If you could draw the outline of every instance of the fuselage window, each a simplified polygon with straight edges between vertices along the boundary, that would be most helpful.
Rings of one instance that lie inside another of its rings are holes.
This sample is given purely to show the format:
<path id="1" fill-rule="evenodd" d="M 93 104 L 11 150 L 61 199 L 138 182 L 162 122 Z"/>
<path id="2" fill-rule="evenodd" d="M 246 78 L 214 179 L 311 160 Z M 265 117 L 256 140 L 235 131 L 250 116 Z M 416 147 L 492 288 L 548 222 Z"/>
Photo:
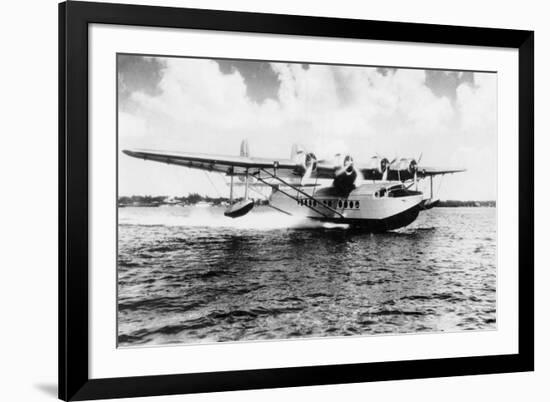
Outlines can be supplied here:
<path id="1" fill-rule="evenodd" d="M 359 206 L 359 201 L 355 201 L 355 208 L 357 208 L 358 210 Z"/>
<path id="2" fill-rule="evenodd" d="M 340 200 L 338 200 L 338 208 L 341 208 L 342 206 L 342 201 Z"/>

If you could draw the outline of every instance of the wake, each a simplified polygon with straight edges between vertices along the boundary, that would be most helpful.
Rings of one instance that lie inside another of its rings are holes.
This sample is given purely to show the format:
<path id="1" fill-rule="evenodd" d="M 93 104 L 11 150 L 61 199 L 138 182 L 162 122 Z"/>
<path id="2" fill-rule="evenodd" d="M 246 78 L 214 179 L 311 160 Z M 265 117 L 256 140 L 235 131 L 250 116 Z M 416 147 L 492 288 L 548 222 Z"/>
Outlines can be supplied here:
<path id="1" fill-rule="evenodd" d="M 316 221 L 303 217 L 291 216 L 269 209 L 257 208 L 247 215 L 234 219 L 223 216 L 223 208 L 212 207 L 202 208 L 160 207 L 158 208 L 125 208 L 119 210 L 119 224 L 126 225 L 156 226 L 225 228 L 243 230 L 265 230 L 298 229 L 346 229 L 350 226 L 346 224 L 335 224 Z"/>

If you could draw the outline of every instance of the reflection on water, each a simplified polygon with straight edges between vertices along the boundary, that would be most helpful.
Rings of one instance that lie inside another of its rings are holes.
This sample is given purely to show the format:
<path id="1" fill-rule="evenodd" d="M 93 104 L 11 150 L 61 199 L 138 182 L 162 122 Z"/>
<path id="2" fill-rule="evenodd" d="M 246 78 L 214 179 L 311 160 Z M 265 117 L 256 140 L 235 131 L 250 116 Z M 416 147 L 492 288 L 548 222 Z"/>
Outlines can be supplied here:
<path id="1" fill-rule="evenodd" d="M 331 227 L 286 216 L 268 209 L 260 209 L 242 218 L 233 220 L 225 217 L 221 208 L 175 207 L 119 209 L 118 303 L 119 346 L 153 344 L 229 341 L 374 334 L 491 329 L 496 329 L 496 208 L 436 208 L 422 213 L 417 221 L 407 228 L 383 234 L 365 234 L 342 225 Z"/>

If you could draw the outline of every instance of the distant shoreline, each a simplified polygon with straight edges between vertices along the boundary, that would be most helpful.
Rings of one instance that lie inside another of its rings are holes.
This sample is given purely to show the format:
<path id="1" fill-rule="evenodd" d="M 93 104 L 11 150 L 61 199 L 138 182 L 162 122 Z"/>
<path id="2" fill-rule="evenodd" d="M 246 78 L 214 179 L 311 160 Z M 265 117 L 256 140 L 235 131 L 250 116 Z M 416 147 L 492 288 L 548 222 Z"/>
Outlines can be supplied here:
<path id="1" fill-rule="evenodd" d="M 435 207 L 489 207 L 493 208 L 496 207 L 496 201 L 493 200 L 489 201 L 476 201 L 470 200 L 466 201 L 454 200 L 441 200 Z"/>
<path id="2" fill-rule="evenodd" d="M 195 194 L 190 194 L 187 196 L 176 197 L 158 196 L 142 196 L 138 195 L 128 196 L 122 196 L 118 197 L 118 207 L 158 207 L 164 205 L 177 205 L 184 206 L 202 204 L 206 204 L 214 206 L 223 206 L 228 205 L 230 199 L 223 197 L 218 197 L 214 198 Z M 469 200 L 465 201 L 455 200 L 440 200 L 436 207 L 440 208 L 467 207 L 496 207 L 496 201 L 483 201 Z M 268 202 L 264 200 L 256 200 L 257 205 L 264 205 Z"/>

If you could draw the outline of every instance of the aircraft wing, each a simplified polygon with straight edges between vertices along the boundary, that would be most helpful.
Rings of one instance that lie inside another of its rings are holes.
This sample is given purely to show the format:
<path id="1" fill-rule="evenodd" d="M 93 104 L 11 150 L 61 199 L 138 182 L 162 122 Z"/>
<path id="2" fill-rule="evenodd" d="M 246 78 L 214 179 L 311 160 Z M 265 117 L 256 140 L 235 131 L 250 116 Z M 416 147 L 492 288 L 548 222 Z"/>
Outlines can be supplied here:
<path id="1" fill-rule="evenodd" d="M 282 160 L 241 156 L 233 156 L 193 153 L 181 152 L 172 152 L 156 150 L 151 150 L 138 149 L 134 150 L 122 150 L 125 154 L 135 158 L 182 166 L 190 168 L 223 173 L 237 175 L 244 175 L 247 169 L 250 174 L 252 174 L 263 168 L 272 170 L 276 165 L 278 174 L 280 176 L 296 176 L 295 171 L 297 166 L 295 162 L 287 159 L 280 159 Z"/>
<path id="2" fill-rule="evenodd" d="M 433 176 L 463 172 L 467 169 L 449 169 L 419 166 L 417 170 L 417 178 L 423 178 Z M 408 180 L 413 179 L 414 175 L 407 170 L 398 171 L 390 168 L 387 173 L 387 180 L 393 181 L 402 180 Z M 358 168 L 361 173 L 363 178 L 367 180 L 382 180 L 383 176 L 381 172 L 377 169 L 373 169 L 372 167 L 365 167 L 359 166 Z"/>
<path id="3" fill-rule="evenodd" d="M 417 176 L 420 177 L 424 177 L 440 175 L 457 173 L 466 171 L 466 169 L 447 169 L 441 168 L 427 167 L 419 166 L 418 169 Z"/>
<path id="4" fill-rule="evenodd" d="M 182 166 L 190 168 L 236 175 L 244 175 L 247 170 L 249 174 L 254 174 L 261 169 L 272 171 L 276 166 L 277 176 L 291 178 L 300 177 L 299 164 L 289 159 L 277 159 L 240 156 L 234 156 L 194 153 L 165 151 L 157 150 L 135 149 L 137 150 L 122 150 L 127 155 L 141 159 Z M 311 178 L 324 179 L 333 179 L 336 167 L 333 162 L 321 160 L 317 162 L 317 169 L 311 174 Z M 466 169 L 443 169 L 418 166 L 417 178 L 462 172 Z M 357 166 L 366 180 L 382 180 L 382 175 L 378 170 Z M 389 170 L 387 180 L 404 180 L 414 178 L 408 171 L 401 171 L 397 176 L 397 171 Z"/>

